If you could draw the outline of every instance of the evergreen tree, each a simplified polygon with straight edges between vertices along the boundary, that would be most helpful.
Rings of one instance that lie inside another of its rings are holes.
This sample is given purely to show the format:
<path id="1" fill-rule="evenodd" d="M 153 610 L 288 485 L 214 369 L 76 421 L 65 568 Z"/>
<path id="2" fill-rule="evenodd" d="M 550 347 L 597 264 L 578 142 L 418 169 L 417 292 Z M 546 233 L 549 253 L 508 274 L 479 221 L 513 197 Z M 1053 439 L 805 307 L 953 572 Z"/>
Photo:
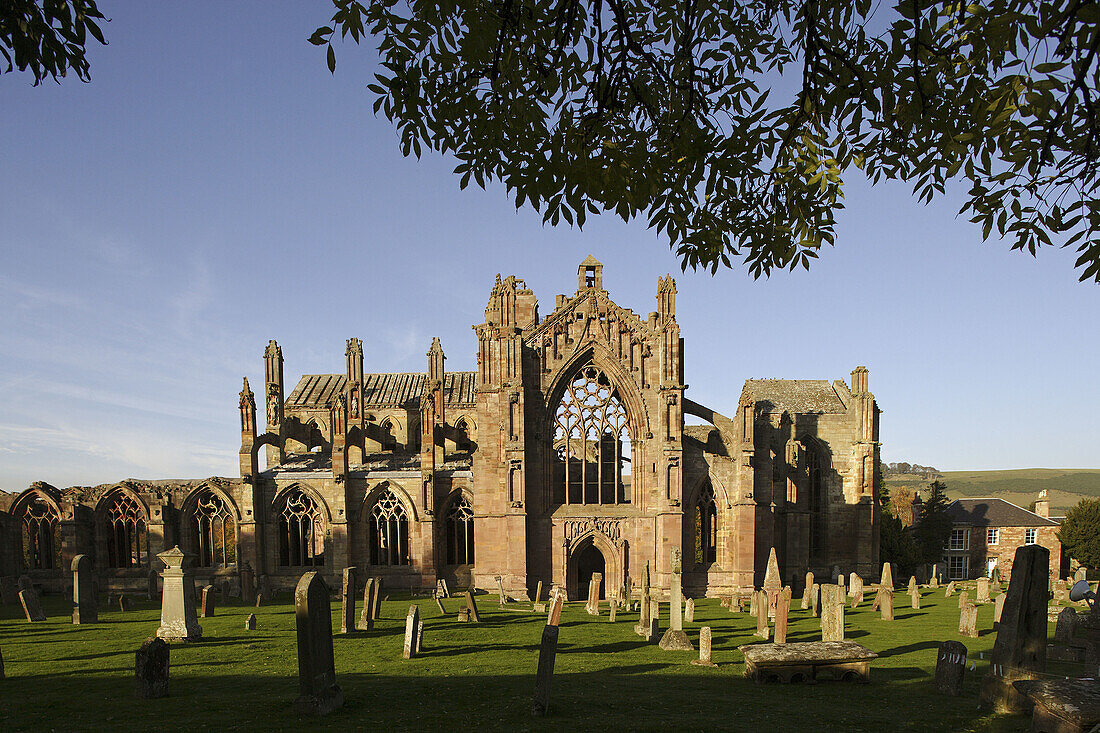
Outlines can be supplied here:
<path id="1" fill-rule="evenodd" d="M 934 563 L 940 560 L 951 533 L 952 521 L 946 510 L 949 503 L 945 493 L 946 487 L 942 482 L 934 481 L 929 485 L 930 495 L 923 505 L 919 521 L 913 529 L 913 536 L 921 561 L 925 563 Z"/>
<path id="2" fill-rule="evenodd" d="M 1090 568 L 1100 568 L 1100 499 L 1082 499 L 1068 511 L 1059 531 L 1058 536 L 1066 553 L 1084 566 Z"/>

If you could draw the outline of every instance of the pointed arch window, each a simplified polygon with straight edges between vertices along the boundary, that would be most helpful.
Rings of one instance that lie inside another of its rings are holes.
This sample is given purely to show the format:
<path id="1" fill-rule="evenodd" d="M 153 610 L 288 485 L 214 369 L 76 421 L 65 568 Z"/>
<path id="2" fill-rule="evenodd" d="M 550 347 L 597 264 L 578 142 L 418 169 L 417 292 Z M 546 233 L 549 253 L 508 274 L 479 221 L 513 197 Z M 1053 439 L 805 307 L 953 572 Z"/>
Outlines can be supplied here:
<path id="1" fill-rule="evenodd" d="M 382 435 L 381 445 L 382 451 L 392 452 L 396 450 L 397 441 L 396 434 L 396 429 L 393 421 L 388 418 L 381 423 L 380 427 Z"/>
<path id="2" fill-rule="evenodd" d="M 320 508 L 312 497 L 299 489 L 293 489 L 286 494 L 278 515 L 279 565 L 290 567 L 310 567 L 323 566 L 325 562 L 325 522 Z"/>
<path id="3" fill-rule="evenodd" d="M 409 545 L 409 525 L 408 516 L 404 506 L 392 490 L 387 489 L 379 494 L 369 514 L 368 525 L 368 539 L 371 565 L 386 566 L 401 566 L 410 564 Z"/>
<path id="4" fill-rule="evenodd" d="M 596 366 L 589 364 L 581 369 L 567 386 L 554 417 L 554 487 L 556 501 L 567 504 L 608 504 L 629 503 L 631 496 L 630 460 L 631 452 L 630 429 L 627 413 L 619 395 L 608 377 Z"/>
<path id="5" fill-rule="evenodd" d="M 809 557 L 812 562 L 823 563 L 827 561 L 827 497 L 824 472 L 824 464 L 819 447 L 811 440 L 805 441 L 806 447 L 807 476 L 810 519 Z"/>
<path id="6" fill-rule="evenodd" d="M 474 528 L 472 508 L 468 500 L 464 497 L 452 503 L 445 517 L 447 547 L 447 564 L 452 565 L 472 564 L 474 560 Z"/>
<path id="7" fill-rule="evenodd" d="M 196 498 L 195 507 L 189 522 L 192 550 L 197 556 L 197 566 L 204 567 L 227 566 L 236 563 L 237 545 L 237 523 L 233 512 L 220 495 L 209 489 L 202 489 Z"/>
<path id="8" fill-rule="evenodd" d="M 60 517 L 54 506 L 43 497 L 36 494 L 29 497 L 22 507 L 21 520 L 22 549 L 25 568 L 30 569 L 55 569 L 61 567 L 61 548 Z"/>
<path id="9" fill-rule="evenodd" d="M 715 496 L 712 486 L 708 480 L 701 488 L 697 496 L 694 515 L 695 525 L 695 561 L 697 565 L 709 566 L 717 561 L 717 516 Z"/>
<path id="10" fill-rule="evenodd" d="M 104 510 L 103 522 L 107 543 L 107 564 L 109 568 L 123 568 L 140 567 L 148 564 L 148 532 L 146 516 L 142 506 L 134 496 L 120 491 L 113 496 Z"/>
<path id="11" fill-rule="evenodd" d="M 459 418 L 455 425 L 455 448 L 456 452 L 469 453 L 473 450 L 471 430 L 467 421 L 465 418 Z"/>

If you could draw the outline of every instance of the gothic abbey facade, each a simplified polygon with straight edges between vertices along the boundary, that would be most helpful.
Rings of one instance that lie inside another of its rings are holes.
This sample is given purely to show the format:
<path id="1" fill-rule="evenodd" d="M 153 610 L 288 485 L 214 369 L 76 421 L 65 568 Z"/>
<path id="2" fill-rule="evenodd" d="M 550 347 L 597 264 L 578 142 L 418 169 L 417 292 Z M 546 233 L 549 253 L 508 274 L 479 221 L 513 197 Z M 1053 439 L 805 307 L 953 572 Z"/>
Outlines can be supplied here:
<path id="1" fill-rule="evenodd" d="M 111 587 L 143 587 L 158 553 L 177 544 L 197 557 L 199 582 L 238 584 L 241 572 L 252 572 L 275 588 L 291 588 L 305 569 L 320 569 L 333 584 L 347 565 L 386 578 L 387 587 L 429 589 L 442 577 L 454 587 L 496 588 L 499 575 L 510 595 L 527 596 L 539 580 L 562 587 L 573 598 L 584 596 L 591 573 L 604 572 L 605 588 L 615 589 L 650 563 L 654 585 L 667 588 L 671 547 L 683 548 L 685 592 L 709 596 L 761 585 L 770 548 L 776 548 L 784 579 L 798 587 L 805 570 L 828 576 L 853 571 L 870 578 L 878 571 L 878 409 L 861 366 L 845 381 L 748 379 L 738 402 L 723 414 L 687 398 L 675 282 L 667 276 L 658 280 L 657 309 L 645 319 L 612 301 L 603 285 L 603 266 L 591 256 L 580 265 L 576 293 L 558 296 L 552 313 L 541 319 L 535 294 L 517 277 L 496 278 L 477 336 L 476 372 L 448 372 L 440 342 L 433 339 L 424 373 L 367 373 L 360 340 L 348 339 L 343 373 L 303 375 L 288 393 L 280 347 L 272 340 L 264 353 L 265 377 L 260 399 L 265 421 L 258 424 L 256 399 L 246 379 L 240 397 L 240 477 L 190 481 L 127 482 L 60 490 L 39 482 L 18 495 L 0 495 L 0 575 L 28 574 L 41 587 L 61 590 L 69 581 L 68 567 L 75 554 L 92 554 L 102 582 Z"/>

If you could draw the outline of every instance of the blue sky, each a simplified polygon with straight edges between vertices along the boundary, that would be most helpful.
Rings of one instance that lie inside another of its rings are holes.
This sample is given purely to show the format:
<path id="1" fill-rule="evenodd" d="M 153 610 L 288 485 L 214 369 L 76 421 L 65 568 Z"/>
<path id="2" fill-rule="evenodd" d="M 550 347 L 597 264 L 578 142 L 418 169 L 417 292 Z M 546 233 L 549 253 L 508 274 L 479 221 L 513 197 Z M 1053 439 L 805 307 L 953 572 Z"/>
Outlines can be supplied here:
<path id="1" fill-rule="evenodd" d="M 577 265 L 589 252 L 605 263 L 605 285 L 615 301 L 643 315 L 654 309 L 658 275 L 675 275 L 690 397 L 729 414 L 747 377 L 846 378 L 856 365 L 866 365 L 882 414 L 883 457 L 945 468 L 1097 467 L 1100 287 L 1076 282 L 1072 251 L 1050 250 L 1033 259 L 995 241 L 983 245 L 976 227 L 956 218 L 957 200 L 918 205 L 904 186 L 850 183 L 836 242 L 811 269 L 755 281 L 740 271 L 685 275 L 666 245 L 641 225 L 598 216 L 583 229 L 543 227 L 538 213 L 515 209 L 501 188 L 459 190 L 451 161 L 438 156 L 402 159 L 392 126 L 370 112 L 371 52 L 345 46 L 334 78 L 307 37 L 331 15 L 331 4 L 312 2 L 169 3 L 101 2 L 110 46 L 91 50 L 92 82 L 32 85 L 25 74 L 0 75 L 0 220 L 0 405 L 0 489 L 20 490 L 36 479 L 64 486 L 122 479 L 235 475 L 239 438 L 236 402 L 242 376 L 262 382 L 262 350 L 271 337 L 282 344 L 290 386 L 301 373 L 342 372 L 345 338 L 362 338 L 367 371 L 423 371 L 432 336 L 441 337 L 451 370 L 474 368 L 475 335 L 496 272 L 524 277 L 548 314 L 557 293 L 574 291 Z"/>

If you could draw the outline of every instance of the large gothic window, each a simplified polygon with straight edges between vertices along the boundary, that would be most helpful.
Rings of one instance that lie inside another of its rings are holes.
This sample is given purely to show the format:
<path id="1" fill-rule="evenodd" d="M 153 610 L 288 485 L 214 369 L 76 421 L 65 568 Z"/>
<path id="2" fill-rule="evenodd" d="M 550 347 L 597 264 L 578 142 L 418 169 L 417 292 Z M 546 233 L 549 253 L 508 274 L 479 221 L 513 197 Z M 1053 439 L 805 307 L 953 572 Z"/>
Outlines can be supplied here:
<path id="1" fill-rule="evenodd" d="M 717 516 L 715 496 L 712 486 L 708 480 L 699 491 L 696 501 L 694 517 L 695 523 L 695 560 L 698 565 L 708 566 L 717 561 Z"/>
<path id="2" fill-rule="evenodd" d="M 278 515 L 279 561 L 281 566 L 298 567 L 324 566 L 325 523 L 319 506 L 311 497 L 299 489 L 293 489 L 286 494 L 284 502 Z"/>
<path id="3" fill-rule="evenodd" d="M 60 518 L 53 505 L 40 496 L 32 495 L 23 505 L 21 514 L 22 548 L 25 567 L 29 569 L 54 569 L 60 567 L 61 540 L 60 533 Z"/>
<path id="4" fill-rule="evenodd" d="M 474 528 L 472 507 L 464 497 L 452 503 L 445 517 L 447 548 L 447 564 L 451 565 L 470 564 L 474 563 Z"/>
<path id="5" fill-rule="evenodd" d="M 630 502 L 630 435 L 627 415 L 620 398 L 607 376 L 591 363 L 580 370 L 566 388 L 554 419 L 554 475 L 555 497 L 560 504 L 614 504 Z"/>
<path id="6" fill-rule="evenodd" d="M 237 535 L 235 518 L 231 510 L 219 495 L 208 489 L 203 489 L 197 497 L 194 511 L 190 521 L 191 547 L 198 557 L 197 565 L 202 567 L 227 566 L 236 562 Z"/>
<path id="7" fill-rule="evenodd" d="M 826 509 L 827 499 L 823 463 L 819 449 L 811 441 L 807 441 L 806 454 L 810 520 L 809 555 L 811 561 L 821 563 L 826 562 L 827 514 Z"/>
<path id="8" fill-rule="evenodd" d="M 120 490 L 111 497 L 103 512 L 103 523 L 107 544 L 107 565 L 111 568 L 121 568 L 140 567 L 148 563 L 148 534 L 146 516 L 142 507 L 135 497 Z"/>
<path id="9" fill-rule="evenodd" d="M 388 489 L 379 494 L 369 514 L 368 523 L 368 538 L 371 565 L 387 566 L 410 565 L 409 546 L 409 522 L 405 507 L 393 492 Z"/>

